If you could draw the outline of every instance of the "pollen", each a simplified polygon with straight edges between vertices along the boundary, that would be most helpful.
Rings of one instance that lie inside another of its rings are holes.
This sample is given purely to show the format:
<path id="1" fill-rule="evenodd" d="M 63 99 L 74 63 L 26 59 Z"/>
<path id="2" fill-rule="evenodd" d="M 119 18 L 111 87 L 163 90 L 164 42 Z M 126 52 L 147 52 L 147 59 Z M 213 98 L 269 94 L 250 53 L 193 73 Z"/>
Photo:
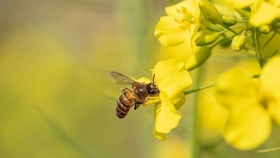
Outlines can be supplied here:
<path id="1" fill-rule="evenodd" d="M 187 28 L 191 23 L 192 25 L 192 22 L 190 22 L 183 18 L 182 18 L 177 17 L 173 20 L 180 24 L 184 26 L 183 28 Z M 180 27 L 181 27 L 181 26 L 180 25 Z"/>
<path id="2" fill-rule="evenodd" d="M 155 96 L 151 97 L 152 96 L 148 97 L 146 102 L 142 104 L 143 106 L 147 106 L 151 104 L 154 104 L 162 102 L 161 101 L 159 96 Z"/>
<path id="3" fill-rule="evenodd" d="M 180 14 L 182 15 L 182 19 L 184 19 L 184 21 L 188 21 L 189 23 L 187 24 L 192 23 L 194 22 L 192 22 L 194 18 L 193 17 L 193 16 L 188 10 L 186 7 L 181 7 L 181 9 L 177 9 L 176 11 Z"/>

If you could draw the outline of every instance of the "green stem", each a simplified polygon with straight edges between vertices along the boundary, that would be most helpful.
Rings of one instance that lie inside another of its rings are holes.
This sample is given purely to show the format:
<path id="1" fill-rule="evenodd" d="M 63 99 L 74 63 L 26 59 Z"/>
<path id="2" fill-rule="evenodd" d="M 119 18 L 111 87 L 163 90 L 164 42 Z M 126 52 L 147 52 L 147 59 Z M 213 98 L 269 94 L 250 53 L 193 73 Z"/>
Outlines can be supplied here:
<path id="1" fill-rule="evenodd" d="M 280 147 L 276 147 L 274 148 L 266 149 L 258 150 L 258 153 L 265 153 L 274 151 L 279 150 L 280 150 Z"/>
<path id="2" fill-rule="evenodd" d="M 219 24 L 222 26 L 236 35 L 238 35 L 238 33 L 229 27 L 223 24 Z"/>
<path id="3" fill-rule="evenodd" d="M 274 32 L 274 33 L 267 41 L 263 46 L 262 49 L 266 47 L 264 46 L 268 46 L 266 45 L 274 38 L 277 33 L 278 32 Z"/>
<path id="4" fill-rule="evenodd" d="M 198 137 L 197 120 L 197 108 L 198 94 L 196 93 L 194 93 L 194 101 L 191 111 L 191 117 L 190 132 L 191 150 L 191 157 L 194 158 L 198 158 L 199 156 L 199 151 L 200 149 L 198 141 Z M 200 66 L 197 70 L 197 78 L 194 83 L 195 87 L 197 87 L 199 86 L 199 82 L 201 78 L 201 73 L 202 69 Z M 189 94 L 188 93 L 184 91 L 185 94 Z M 194 89 L 193 93 L 195 91 Z"/>
<path id="5" fill-rule="evenodd" d="M 197 108 L 198 102 L 197 104 L 198 99 L 198 95 L 196 92 L 194 98 L 195 102 L 192 107 L 192 120 L 190 126 L 191 126 L 191 130 L 190 134 L 191 144 L 192 158 L 198 158 L 199 156 L 199 150 L 198 136 L 197 119 Z M 194 89 L 186 91 L 183 91 L 185 95 L 199 91 L 205 89 L 210 88 L 216 86 L 216 84 L 211 84 L 213 85 L 210 85 Z M 197 80 L 195 84 L 197 87 L 199 84 L 201 73 L 201 68 L 198 68 L 198 75 Z"/>
<path id="6" fill-rule="evenodd" d="M 183 91 L 185 95 L 199 91 L 205 89 L 213 87 L 217 85 L 218 84 L 211 84 L 213 85 L 209 85 L 207 86 L 201 87 L 194 89 L 186 91 Z"/>
<path id="7" fill-rule="evenodd" d="M 197 120 L 197 116 L 198 110 L 197 112 L 198 98 L 198 93 L 195 93 L 194 92 L 212 87 L 216 85 L 217 84 L 215 84 L 211 85 L 202 87 L 187 91 L 184 91 L 185 96 L 186 95 L 191 93 L 194 93 L 194 97 L 194 102 L 191 111 L 191 117 L 192 119 L 190 125 L 190 132 L 191 150 L 191 157 L 193 158 L 197 158 L 201 156 L 199 156 L 200 150 L 200 145 L 198 141 L 198 133 Z M 197 70 L 197 77 L 194 83 L 194 86 L 197 87 L 199 86 L 201 78 L 202 70 L 202 69 L 200 66 Z"/>
<path id="8" fill-rule="evenodd" d="M 257 27 L 254 31 L 254 37 L 253 35 L 254 39 L 254 42 L 255 46 L 256 56 L 258 60 L 261 67 L 263 67 L 267 61 L 266 60 L 263 54 L 262 50 L 260 46 L 259 40 L 258 36 L 259 38 L 259 33 L 257 29 Z"/>

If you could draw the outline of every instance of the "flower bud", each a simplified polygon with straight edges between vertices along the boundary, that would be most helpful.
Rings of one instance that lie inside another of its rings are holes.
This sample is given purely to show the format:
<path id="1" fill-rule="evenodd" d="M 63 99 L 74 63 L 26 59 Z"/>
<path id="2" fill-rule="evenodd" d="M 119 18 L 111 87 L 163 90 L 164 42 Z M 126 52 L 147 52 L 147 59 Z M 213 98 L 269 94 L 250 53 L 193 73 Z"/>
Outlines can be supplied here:
<path id="1" fill-rule="evenodd" d="M 231 39 L 225 38 L 221 41 L 220 46 L 223 47 L 228 47 L 231 43 L 233 41 L 229 40 Z"/>
<path id="2" fill-rule="evenodd" d="M 213 24 L 221 24 L 222 21 L 220 15 L 218 11 L 215 7 L 214 5 L 213 5 L 207 1 L 201 1 L 199 4 L 199 5 L 201 12 L 205 18 L 207 20 Z"/>
<path id="3" fill-rule="evenodd" d="M 226 15 L 222 15 L 222 20 L 223 24 L 228 25 L 226 26 L 231 26 L 236 24 L 237 21 L 235 16 L 230 14 L 224 14 Z"/>
<path id="4" fill-rule="evenodd" d="M 271 25 L 263 25 L 257 29 L 259 30 L 259 31 L 265 34 L 268 34 L 271 30 L 272 29 Z"/>
<path id="5" fill-rule="evenodd" d="M 202 35 L 195 40 L 197 46 L 202 46 L 211 44 L 216 41 L 219 37 L 220 36 L 219 34 L 215 32 L 210 32 L 212 33 L 204 34 Z"/>
<path id="6" fill-rule="evenodd" d="M 231 45 L 232 49 L 235 51 L 239 51 L 243 49 L 246 43 L 246 39 L 247 40 L 245 35 L 241 34 L 243 35 L 236 35 L 233 39 Z"/>
<path id="7" fill-rule="evenodd" d="M 191 70 L 201 65 L 202 64 L 210 57 L 211 53 L 211 47 L 204 47 L 198 51 L 191 56 L 187 61 L 185 65 L 185 66 L 187 70 Z"/>

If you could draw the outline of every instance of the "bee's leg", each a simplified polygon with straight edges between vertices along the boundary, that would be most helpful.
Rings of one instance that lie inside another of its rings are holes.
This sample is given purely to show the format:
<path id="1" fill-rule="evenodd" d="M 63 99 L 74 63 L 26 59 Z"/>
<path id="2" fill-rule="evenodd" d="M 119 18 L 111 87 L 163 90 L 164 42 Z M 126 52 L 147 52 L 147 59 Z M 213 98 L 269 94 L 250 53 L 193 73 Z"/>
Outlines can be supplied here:
<path id="1" fill-rule="evenodd" d="M 135 111 L 141 104 L 137 103 L 135 103 L 134 108 Z"/>

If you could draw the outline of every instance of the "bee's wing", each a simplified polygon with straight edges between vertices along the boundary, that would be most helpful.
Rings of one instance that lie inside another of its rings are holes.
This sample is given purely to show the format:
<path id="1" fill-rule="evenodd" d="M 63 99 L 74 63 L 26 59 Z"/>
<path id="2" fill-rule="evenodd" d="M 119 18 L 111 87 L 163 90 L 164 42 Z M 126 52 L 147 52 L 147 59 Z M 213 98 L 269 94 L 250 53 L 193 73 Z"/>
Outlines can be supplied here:
<path id="1" fill-rule="evenodd" d="M 132 79 L 120 73 L 114 71 L 110 71 L 109 74 L 112 79 L 116 81 L 117 84 L 133 84 L 135 81 Z"/>

